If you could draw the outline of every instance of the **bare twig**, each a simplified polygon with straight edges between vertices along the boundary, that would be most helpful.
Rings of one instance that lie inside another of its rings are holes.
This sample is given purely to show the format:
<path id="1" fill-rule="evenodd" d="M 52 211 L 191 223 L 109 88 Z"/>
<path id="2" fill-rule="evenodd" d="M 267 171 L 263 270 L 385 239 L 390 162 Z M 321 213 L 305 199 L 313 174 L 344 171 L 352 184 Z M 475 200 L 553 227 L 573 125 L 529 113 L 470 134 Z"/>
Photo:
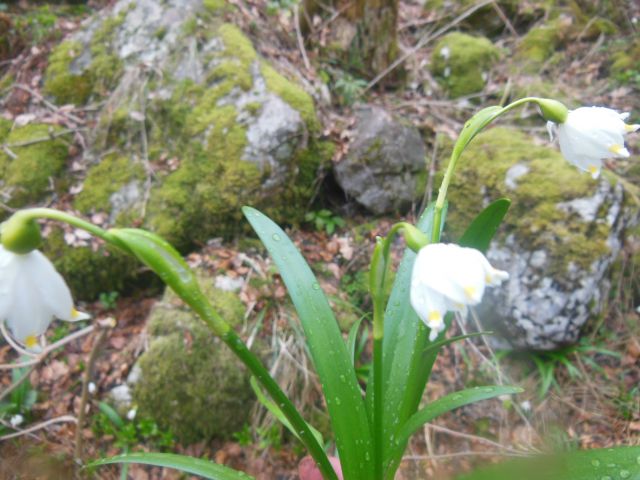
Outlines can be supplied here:
<path id="1" fill-rule="evenodd" d="M 70 120 L 78 124 L 83 124 L 86 122 L 84 120 L 72 114 L 61 109 L 54 104 L 48 101 L 43 97 L 38 92 L 23 84 L 15 84 L 10 87 L 11 88 L 19 89 L 25 91 L 52 111 L 67 117 Z"/>
<path id="2" fill-rule="evenodd" d="M 66 415 L 58 417 L 39 423 L 27 429 L 20 430 L 14 433 L 5 435 L 0 437 L 0 441 L 2 441 L 28 434 L 41 429 L 45 428 L 50 425 L 58 423 L 71 422 L 76 423 L 77 419 L 70 415 Z"/>
<path id="3" fill-rule="evenodd" d="M 3 144 L 2 147 L 6 151 L 7 148 L 12 148 L 29 146 L 35 144 L 53 140 L 59 137 L 73 133 L 74 134 L 80 131 L 86 130 L 86 128 L 76 128 L 74 129 L 68 129 L 62 130 L 58 132 L 52 132 L 46 137 L 41 137 L 21 142 L 9 144 Z M 15 159 L 17 156 L 15 153 L 11 154 L 7 153 Z"/>
<path id="4" fill-rule="evenodd" d="M 109 321 L 98 323 L 99 329 L 87 362 L 87 365 L 83 375 L 82 390 L 77 421 L 75 436 L 75 451 L 74 456 L 77 463 L 82 465 L 82 430 L 84 422 L 89 391 L 88 386 L 90 382 L 94 366 L 100 349 L 104 341 L 107 337 L 110 331 L 115 325 L 115 320 L 111 318 Z"/>
<path id="5" fill-rule="evenodd" d="M 303 39 L 300 27 L 299 8 L 297 2 L 293 8 L 294 18 L 294 22 L 297 40 L 298 45 L 305 67 L 309 71 L 311 71 L 311 67 L 306 51 L 304 44 L 304 39 Z"/>
<path id="6" fill-rule="evenodd" d="M 503 10 L 495 0 L 491 4 L 491 5 L 505 25 L 512 35 L 517 37 L 518 33 L 506 15 Z"/>

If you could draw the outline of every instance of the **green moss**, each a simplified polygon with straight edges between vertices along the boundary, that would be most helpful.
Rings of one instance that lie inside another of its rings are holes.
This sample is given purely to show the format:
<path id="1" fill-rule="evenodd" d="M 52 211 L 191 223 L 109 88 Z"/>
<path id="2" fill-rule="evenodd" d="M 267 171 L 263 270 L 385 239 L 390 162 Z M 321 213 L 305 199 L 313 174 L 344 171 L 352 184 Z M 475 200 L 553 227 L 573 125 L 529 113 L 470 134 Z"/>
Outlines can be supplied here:
<path id="1" fill-rule="evenodd" d="M 242 364 L 224 344 L 212 334 L 201 320 L 189 310 L 178 305 L 173 295 L 168 295 L 152 311 L 147 327 L 153 337 L 149 350 L 140 358 L 141 380 L 135 385 L 134 396 L 140 414 L 153 419 L 163 428 L 170 429 L 181 442 L 188 443 L 215 438 L 227 438 L 240 429 L 248 419 L 254 396 L 248 382 L 248 376 Z M 235 294 L 208 287 L 208 295 L 213 305 L 230 324 L 238 324 L 243 321 L 244 307 Z"/>
<path id="2" fill-rule="evenodd" d="M 42 124 L 30 124 L 19 128 L 14 128 L 7 136 L 5 140 L 7 147 L 18 157 L 13 159 L 4 151 L 0 151 L 0 176 L 3 182 L 3 188 L 10 191 L 11 200 L 7 203 L 13 207 L 20 207 L 38 200 L 50 189 L 50 179 L 58 177 L 62 172 L 65 166 L 68 154 L 68 147 L 62 138 L 48 139 L 52 133 L 59 132 L 61 127 Z M 17 146 L 24 143 L 31 143 L 25 146 Z"/>
<path id="3" fill-rule="evenodd" d="M 203 4 L 204 4 L 205 9 L 212 13 L 219 13 L 227 8 L 227 4 L 226 0 L 204 0 Z"/>
<path id="4" fill-rule="evenodd" d="M 43 90 L 46 94 L 51 95 L 61 104 L 73 104 L 80 105 L 85 104 L 91 93 L 93 86 L 93 80 L 91 74 L 87 71 L 80 73 L 72 73 L 71 64 L 84 51 L 81 43 L 74 41 L 65 41 L 55 48 L 49 58 L 49 64 L 47 68 Z"/>
<path id="5" fill-rule="evenodd" d="M 485 83 L 483 76 L 500 57 L 500 50 L 487 39 L 482 37 L 476 37 L 458 32 L 454 32 L 444 36 L 435 47 L 431 59 L 431 70 L 438 80 L 446 89 L 450 97 L 458 97 L 481 91 L 484 87 Z"/>
<path id="6" fill-rule="evenodd" d="M 129 287 L 137 280 L 136 274 L 140 266 L 132 257 L 103 245 L 95 252 L 90 246 L 77 247 L 69 246 L 64 239 L 64 233 L 60 227 L 54 227 L 53 231 L 48 236 L 43 244 L 43 250 L 45 254 L 52 262 L 69 286 L 76 300 L 95 301 L 101 292 L 121 291 Z M 154 278 L 146 275 L 144 279 L 147 286 L 153 285 Z"/>
<path id="7" fill-rule="evenodd" d="M 534 71 L 542 64 L 549 60 L 561 43 L 563 36 L 563 30 L 566 26 L 561 18 L 530 29 L 522 39 L 518 47 L 518 54 L 525 62 L 525 70 Z"/>
<path id="8" fill-rule="evenodd" d="M 132 181 L 144 179 L 144 170 L 141 164 L 132 162 L 129 158 L 113 154 L 104 158 L 96 165 L 90 169 L 84 183 L 82 192 L 79 193 L 74 202 L 75 207 L 82 212 L 87 213 L 94 211 L 109 211 L 111 206 L 110 201 L 111 196 Z"/>
<path id="9" fill-rule="evenodd" d="M 300 86 L 284 77 L 266 62 L 261 62 L 261 72 L 265 80 L 268 89 L 277 95 L 299 112 L 311 132 L 317 132 L 320 128 L 312 98 Z"/>
<path id="10" fill-rule="evenodd" d="M 1 144 L 5 143 L 5 139 L 11 130 L 13 125 L 13 122 L 2 117 L 0 117 L 0 144 Z"/>
<path id="11" fill-rule="evenodd" d="M 107 18 L 93 34 L 89 49 L 91 56 L 91 63 L 81 71 L 75 72 L 72 66 L 73 61 L 83 53 L 85 47 L 78 41 L 66 41 L 55 48 L 49 59 L 49 64 L 46 72 L 43 90 L 54 97 L 58 103 L 66 104 L 71 103 L 78 105 L 85 104 L 93 92 L 99 95 L 106 95 L 113 86 L 122 73 L 122 62 L 112 49 L 111 42 L 117 28 L 123 23 L 128 10 L 124 10 L 116 16 Z"/>
<path id="12" fill-rule="evenodd" d="M 556 149 L 536 145 L 529 137 L 517 130 L 499 127 L 491 129 L 477 137 L 464 153 L 449 191 L 450 206 L 447 221 L 447 231 L 455 237 L 460 235 L 486 202 L 505 196 L 512 200 L 512 206 L 503 224 L 504 234 L 516 233 L 518 241 L 529 250 L 544 249 L 551 255 L 551 273 L 561 278 L 570 262 L 587 269 L 595 259 L 609 250 L 606 244 L 608 228 L 605 224 L 592 225 L 584 222 L 578 217 L 564 212 L 557 207 L 558 203 L 594 195 L 595 184 L 588 174 L 583 174 L 567 163 Z M 521 164 L 529 168 L 528 172 L 515 180 L 517 188 L 511 189 L 504 184 L 507 172 L 514 164 Z"/>

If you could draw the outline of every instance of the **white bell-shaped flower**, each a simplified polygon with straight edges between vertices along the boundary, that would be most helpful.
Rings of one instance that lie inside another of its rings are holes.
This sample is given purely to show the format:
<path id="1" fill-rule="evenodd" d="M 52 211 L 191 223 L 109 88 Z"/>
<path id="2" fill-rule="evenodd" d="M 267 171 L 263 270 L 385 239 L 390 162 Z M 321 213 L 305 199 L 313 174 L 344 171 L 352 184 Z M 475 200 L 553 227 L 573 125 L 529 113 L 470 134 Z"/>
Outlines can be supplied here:
<path id="1" fill-rule="evenodd" d="M 26 254 L 15 254 L 0 246 L 0 322 L 5 322 L 14 338 L 31 350 L 37 350 L 40 338 L 46 331 L 55 317 L 66 321 L 77 321 L 89 318 L 87 314 L 77 311 L 74 307 L 71 294 L 64 280 L 51 263 L 42 253 L 36 250 Z"/>
<path id="2" fill-rule="evenodd" d="M 456 311 L 466 315 L 467 307 L 480 304 L 486 286 L 497 286 L 508 278 L 508 273 L 494 268 L 480 251 L 452 244 L 439 243 L 426 245 L 418 253 L 413 267 L 410 296 L 411 305 L 421 319 L 431 330 L 429 338 L 432 342 L 445 327 L 444 317 L 448 311 Z"/>
<path id="3" fill-rule="evenodd" d="M 581 170 L 589 172 L 593 178 L 599 177 L 603 159 L 610 158 L 627 158 L 630 154 L 624 143 L 624 135 L 639 130 L 640 125 L 631 125 L 624 122 L 629 117 L 629 113 L 619 113 L 614 110 L 602 107 L 582 107 L 575 110 L 569 111 L 566 121 L 559 124 L 548 122 L 547 127 L 552 140 L 555 132 L 557 135 L 561 151 L 566 160 Z"/>

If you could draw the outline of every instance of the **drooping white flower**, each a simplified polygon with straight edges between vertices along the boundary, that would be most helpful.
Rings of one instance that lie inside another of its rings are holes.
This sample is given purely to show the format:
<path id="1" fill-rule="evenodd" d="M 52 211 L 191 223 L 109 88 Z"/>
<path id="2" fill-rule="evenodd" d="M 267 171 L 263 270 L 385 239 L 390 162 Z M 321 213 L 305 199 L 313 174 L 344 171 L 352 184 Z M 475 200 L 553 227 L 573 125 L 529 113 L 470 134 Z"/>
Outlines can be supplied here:
<path id="1" fill-rule="evenodd" d="M 69 321 L 77 321 L 89 318 L 87 314 L 77 311 L 74 307 L 70 291 L 64 280 L 45 256 L 36 250 L 26 254 L 18 254 L 11 252 L 0 246 L 0 322 L 5 322 L 15 339 L 29 349 L 36 350 L 39 344 L 39 337 L 43 335 L 54 318 Z"/>
<path id="2" fill-rule="evenodd" d="M 630 154 L 624 143 L 624 135 L 639 130 L 640 125 L 624 123 L 630 114 L 626 113 L 619 113 L 614 110 L 602 107 L 582 107 L 575 110 L 569 111 L 566 121 L 559 124 L 548 122 L 547 128 L 552 139 L 556 132 L 559 142 L 561 151 L 566 160 L 581 170 L 589 172 L 593 178 L 599 177 L 603 159 L 610 158 L 627 158 Z"/>
<path id="3" fill-rule="evenodd" d="M 17 415 L 13 415 L 10 419 L 10 423 L 11 427 L 16 428 L 20 426 L 24 421 L 24 417 L 20 414 L 15 414 Z"/>
<path id="4" fill-rule="evenodd" d="M 486 286 L 497 286 L 508 278 L 508 273 L 492 267 L 481 251 L 452 244 L 428 244 L 419 251 L 414 264 L 412 275 L 410 297 L 411 305 L 421 319 L 431 330 L 429 338 L 432 342 L 445 327 L 444 317 L 448 311 L 460 312 L 465 316 L 468 306 L 480 304 Z"/>

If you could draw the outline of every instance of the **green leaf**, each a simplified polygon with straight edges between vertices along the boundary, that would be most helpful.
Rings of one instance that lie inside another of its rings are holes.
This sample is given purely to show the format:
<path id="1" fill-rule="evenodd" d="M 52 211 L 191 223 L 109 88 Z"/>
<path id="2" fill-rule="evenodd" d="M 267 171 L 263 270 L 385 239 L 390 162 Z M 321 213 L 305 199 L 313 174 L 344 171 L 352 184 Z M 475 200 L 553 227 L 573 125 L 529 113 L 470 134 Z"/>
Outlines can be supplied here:
<path id="1" fill-rule="evenodd" d="M 511 202 L 509 199 L 503 198 L 493 202 L 482 211 L 472 222 L 466 230 L 458 242 L 460 246 L 472 247 L 485 253 L 489 247 L 491 241 L 500 225 L 510 206 Z"/>
<path id="2" fill-rule="evenodd" d="M 373 478 L 372 451 L 372 441 L 370 429 L 354 368 L 338 325 L 327 300 L 310 268 L 298 250 L 282 229 L 262 213 L 250 207 L 244 207 L 243 212 L 274 260 L 296 308 L 305 334 L 312 360 L 322 385 L 345 478 Z"/>
<path id="3" fill-rule="evenodd" d="M 209 325 L 216 335 L 221 336 L 228 332 L 230 328 L 213 310 L 200 288 L 193 272 L 175 248 L 159 236 L 145 230 L 139 229 L 127 228 L 123 229 L 110 229 L 108 233 L 160 277 L 164 283 L 171 287 L 177 295 L 199 314 Z"/>
<path id="4" fill-rule="evenodd" d="M 506 386 L 488 386 L 484 387 L 477 387 L 463 390 L 449 394 L 432 402 L 409 418 L 396 435 L 396 440 L 399 446 L 390 452 L 390 458 L 395 458 L 398 454 L 402 455 L 406 443 L 414 432 L 421 428 L 426 423 L 445 413 L 468 404 L 503 395 L 507 395 L 520 393 L 524 390 L 518 387 Z"/>
<path id="5" fill-rule="evenodd" d="M 438 351 L 425 355 L 421 354 L 428 343 L 428 329 L 415 313 L 410 304 L 409 294 L 412 269 L 416 254 L 409 249 L 405 249 L 403 258 L 399 266 L 385 312 L 384 323 L 383 356 L 383 402 L 385 407 L 383 421 L 383 436 L 389 441 L 384 447 L 384 458 L 389 458 L 385 451 L 395 445 L 394 436 L 396 431 L 417 409 Z M 432 228 L 434 207 L 435 203 L 431 203 L 421 216 L 416 226 L 430 238 Z M 367 403 L 371 403 L 372 377 L 367 388 Z M 393 458 L 394 467 L 386 468 L 388 474 L 396 468 L 400 458 Z M 446 216 L 446 203 L 443 212 L 441 230 Z"/>
<path id="6" fill-rule="evenodd" d="M 550 456 L 539 456 L 531 458 L 519 459 L 484 468 L 456 478 L 459 480 L 539 480 L 543 479 L 558 480 L 604 480 L 609 479 L 640 480 L 640 446 L 576 451 Z"/>
<path id="7" fill-rule="evenodd" d="M 291 424 L 282 411 L 275 403 L 264 394 L 256 379 L 252 376 L 250 379 L 250 384 L 260 403 L 301 442 L 303 441 L 298 432 Z M 308 425 L 310 429 L 317 441 L 319 445 L 324 445 L 324 441 L 322 435 L 319 431 L 309 424 Z"/>
<path id="8" fill-rule="evenodd" d="M 470 119 L 466 122 L 454 146 L 452 154 L 452 158 L 458 158 L 462 152 L 475 136 L 486 126 L 503 112 L 503 107 L 497 106 L 493 106 L 482 109 L 478 112 Z"/>
<path id="9" fill-rule="evenodd" d="M 106 403 L 104 402 L 99 402 L 98 407 L 101 412 L 119 429 L 124 428 L 124 422 L 116 410 Z"/>
<path id="10" fill-rule="evenodd" d="M 182 455 L 166 453 L 130 453 L 96 461 L 89 464 L 89 467 L 120 463 L 129 464 L 136 463 L 164 467 L 173 468 L 183 472 L 200 476 L 206 479 L 215 480 L 250 480 L 254 478 L 242 472 L 237 471 L 225 466 L 221 465 L 205 460 Z"/>
<path id="11" fill-rule="evenodd" d="M 362 322 L 365 317 L 361 316 L 351 327 L 348 336 L 347 343 L 347 347 L 349 355 L 353 362 L 354 366 L 356 361 L 355 355 L 356 353 L 356 346 L 358 335 L 359 330 Z"/>

